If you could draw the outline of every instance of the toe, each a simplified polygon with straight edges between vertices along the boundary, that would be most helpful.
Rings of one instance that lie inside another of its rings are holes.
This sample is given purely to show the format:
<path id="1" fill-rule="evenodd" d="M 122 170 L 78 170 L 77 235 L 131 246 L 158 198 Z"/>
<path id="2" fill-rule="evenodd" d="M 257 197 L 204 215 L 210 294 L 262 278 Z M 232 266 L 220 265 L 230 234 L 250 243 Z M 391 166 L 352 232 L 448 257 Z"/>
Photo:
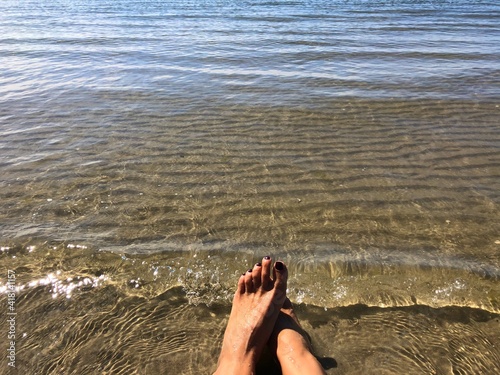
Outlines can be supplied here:
<path id="1" fill-rule="evenodd" d="M 272 288 L 273 282 L 271 278 L 271 271 L 272 261 L 271 257 L 267 256 L 262 259 L 261 278 L 261 285 L 264 289 L 268 289 Z"/>
<path id="2" fill-rule="evenodd" d="M 262 264 L 260 263 L 256 263 L 252 271 L 253 287 L 256 289 L 260 288 L 262 284 L 262 279 L 261 281 L 262 275 Z"/>
<path id="3" fill-rule="evenodd" d="M 287 268 L 283 262 L 279 261 L 277 261 L 273 267 L 273 271 L 274 287 L 284 293 L 286 293 L 287 284 L 288 272 Z"/>
<path id="4" fill-rule="evenodd" d="M 245 292 L 246 289 L 245 284 L 245 274 L 241 275 L 238 281 L 237 290 L 240 294 L 246 293 Z"/>
<path id="5" fill-rule="evenodd" d="M 245 292 L 248 293 L 252 293 L 256 290 L 254 290 L 252 274 L 252 269 L 249 269 L 244 275 Z"/>

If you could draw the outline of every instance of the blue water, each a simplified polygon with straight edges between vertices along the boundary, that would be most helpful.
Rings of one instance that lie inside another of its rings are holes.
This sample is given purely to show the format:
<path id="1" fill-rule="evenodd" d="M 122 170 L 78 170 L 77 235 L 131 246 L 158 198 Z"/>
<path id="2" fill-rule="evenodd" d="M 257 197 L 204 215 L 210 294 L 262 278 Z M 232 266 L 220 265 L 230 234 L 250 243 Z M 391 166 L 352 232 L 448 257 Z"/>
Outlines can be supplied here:
<path id="1" fill-rule="evenodd" d="M 36 95 L 51 98 L 63 92 L 79 89 L 100 90 L 132 90 L 170 97 L 183 97 L 199 101 L 216 100 L 261 103 L 271 101 L 276 104 L 319 103 L 327 99 L 340 97 L 399 98 L 476 98 L 480 100 L 497 98 L 500 86 L 498 67 L 500 50 L 499 7 L 496 2 L 438 1 L 351 1 L 253 1 L 247 2 L 193 1 L 156 2 L 152 1 L 69 1 L 55 2 L 3 1 L 2 8 L 0 59 L 2 68 L 1 93 L 4 99 L 26 98 Z"/>

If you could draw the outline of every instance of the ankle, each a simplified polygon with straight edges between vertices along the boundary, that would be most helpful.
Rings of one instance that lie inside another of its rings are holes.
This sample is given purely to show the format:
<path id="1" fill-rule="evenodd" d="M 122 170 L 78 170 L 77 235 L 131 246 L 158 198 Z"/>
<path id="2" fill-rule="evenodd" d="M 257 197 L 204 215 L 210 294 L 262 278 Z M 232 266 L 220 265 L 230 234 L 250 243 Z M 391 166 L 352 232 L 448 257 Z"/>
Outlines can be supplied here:
<path id="1" fill-rule="evenodd" d="M 213 375 L 255 375 L 255 368 L 253 364 L 244 364 L 240 362 L 234 361 L 226 362 L 220 361 L 218 365 L 216 370 Z"/>
<path id="2" fill-rule="evenodd" d="M 311 350 L 310 344 L 303 334 L 295 330 L 287 329 L 281 331 L 276 341 L 276 352 L 278 356 L 282 355 L 284 356 L 291 352 L 310 352 Z"/>
<path id="3" fill-rule="evenodd" d="M 288 347 L 289 351 L 284 350 L 279 353 L 278 357 L 283 373 L 294 375 L 301 375 L 305 374 L 312 375 L 325 375 L 326 373 L 317 359 L 312 353 L 308 347 L 302 346 L 296 348 Z"/>
<path id="4" fill-rule="evenodd" d="M 247 353 L 243 356 L 236 355 L 235 353 L 221 353 L 217 367 L 214 375 L 255 375 L 255 365 L 256 361 L 251 353 Z"/>
<path id="5" fill-rule="evenodd" d="M 278 359 L 280 363 L 283 361 L 296 361 L 312 356 L 310 349 L 304 339 L 302 342 L 298 342 L 290 343 L 283 345 L 278 345 L 276 353 Z"/>

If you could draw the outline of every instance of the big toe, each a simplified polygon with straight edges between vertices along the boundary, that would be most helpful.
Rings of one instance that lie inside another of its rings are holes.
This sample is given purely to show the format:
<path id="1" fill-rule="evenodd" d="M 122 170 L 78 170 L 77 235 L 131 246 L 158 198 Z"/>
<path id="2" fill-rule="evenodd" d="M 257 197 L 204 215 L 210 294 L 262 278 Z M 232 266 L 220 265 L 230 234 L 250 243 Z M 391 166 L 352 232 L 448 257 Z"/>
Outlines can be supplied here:
<path id="1" fill-rule="evenodd" d="M 273 271 L 274 286 L 277 290 L 282 292 L 283 296 L 283 302 L 285 301 L 286 295 L 288 272 L 286 265 L 282 262 L 281 261 L 277 261 L 274 266 Z"/>

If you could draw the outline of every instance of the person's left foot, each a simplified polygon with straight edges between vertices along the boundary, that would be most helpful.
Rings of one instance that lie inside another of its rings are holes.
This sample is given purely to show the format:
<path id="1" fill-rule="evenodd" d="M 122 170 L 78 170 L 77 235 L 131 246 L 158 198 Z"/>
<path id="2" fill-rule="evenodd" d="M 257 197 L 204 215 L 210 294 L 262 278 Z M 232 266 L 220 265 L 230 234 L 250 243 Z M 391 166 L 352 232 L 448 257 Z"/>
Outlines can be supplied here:
<path id="1" fill-rule="evenodd" d="M 294 312 L 292 303 L 286 298 L 275 325 L 271 336 L 269 342 L 270 349 L 274 352 L 281 366 L 283 375 L 300 375 L 304 374 L 313 375 L 324 375 L 325 372 L 321 365 L 313 354 L 311 344 L 306 332 L 302 328 L 297 317 Z"/>

